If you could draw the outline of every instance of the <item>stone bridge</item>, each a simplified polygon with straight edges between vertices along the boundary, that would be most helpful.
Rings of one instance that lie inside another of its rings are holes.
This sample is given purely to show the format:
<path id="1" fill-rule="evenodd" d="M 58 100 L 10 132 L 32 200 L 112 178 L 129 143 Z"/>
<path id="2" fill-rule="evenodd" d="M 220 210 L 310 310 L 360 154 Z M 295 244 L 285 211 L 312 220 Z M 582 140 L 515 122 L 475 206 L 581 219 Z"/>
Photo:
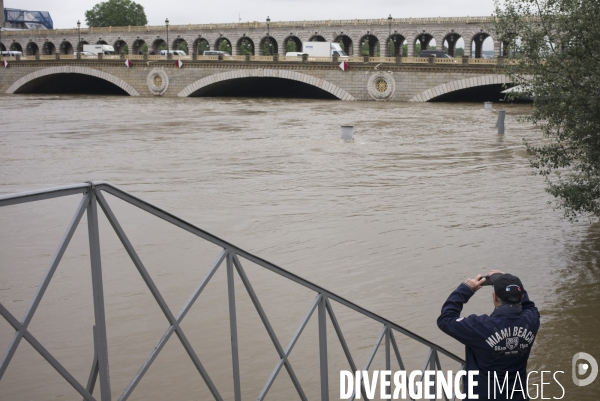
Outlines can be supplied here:
<path id="1" fill-rule="evenodd" d="M 112 44 L 118 53 L 126 50 L 131 54 L 139 54 L 144 49 L 157 52 L 162 46 L 178 50 L 183 43 L 190 54 L 199 50 L 218 49 L 224 44 L 232 55 L 252 54 L 259 55 L 285 54 L 288 49 L 294 48 L 300 51 L 302 41 L 334 41 L 340 43 L 348 55 L 361 56 L 367 49 L 370 56 L 394 56 L 401 55 L 403 45 L 407 46 L 407 57 L 419 56 L 414 52 L 418 43 L 423 50 L 429 48 L 435 40 L 435 48 L 441 51 L 445 45 L 450 55 L 455 55 L 456 43 L 464 40 L 464 56 L 482 57 L 482 45 L 487 38 L 492 37 L 495 57 L 503 55 L 504 47 L 501 39 L 493 37 L 494 17 L 412 18 L 390 18 L 381 19 L 267 22 L 253 22 L 222 24 L 109 27 L 98 28 L 10 31 L 3 31 L 1 48 L 20 51 L 25 55 L 71 54 L 85 44 Z"/>
<path id="2" fill-rule="evenodd" d="M 415 101 L 446 100 L 495 101 L 499 99 L 507 81 L 503 67 L 494 60 L 415 58 L 351 58 L 346 72 L 340 68 L 339 61 L 329 58 L 316 61 L 291 61 L 285 57 L 241 56 L 220 60 L 215 56 L 197 56 L 176 60 L 151 56 L 114 56 L 86 59 L 57 55 L 51 56 L 9 58 L 6 67 L 0 67 L 0 93 L 12 94 L 29 93 L 60 93 L 115 94 L 134 96 L 190 97 L 197 96 L 229 96 L 326 98 L 346 100 Z"/>

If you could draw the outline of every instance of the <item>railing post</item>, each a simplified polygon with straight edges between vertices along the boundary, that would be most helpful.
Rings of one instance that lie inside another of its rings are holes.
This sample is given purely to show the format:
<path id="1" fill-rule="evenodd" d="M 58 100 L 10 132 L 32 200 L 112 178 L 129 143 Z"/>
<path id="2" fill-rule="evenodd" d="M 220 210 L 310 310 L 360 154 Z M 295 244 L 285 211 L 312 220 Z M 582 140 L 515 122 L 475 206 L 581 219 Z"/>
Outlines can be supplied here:
<path id="1" fill-rule="evenodd" d="M 238 350 L 237 327 L 236 313 L 235 296 L 234 283 L 233 260 L 232 252 L 228 252 L 227 257 L 227 274 L 228 290 L 229 306 L 230 328 L 231 339 L 232 359 L 233 370 L 234 392 L 235 401 L 241 401 L 241 387 L 240 382 L 239 359 Z"/>
<path id="2" fill-rule="evenodd" d="M 329 401 L 328 370 L 327 345 L 326 322 L 326 304 L 327 296 L 323 293 L 320 302 L 319 300 L 318 309 L 318 318 L 319 338 L 320 360 L 321 390 L 321 401 Z"/>
<path id="3" fill-rule="evenodd" d="M 87 208 L 88 231 L 89 237 L 93 297 L 96 331 L 94 348 L 97 353 L 101 395 L 101 401 L 111 401 L 111 394 L 109 370 L 105 313 L 101 265 L 101 257 L 99 235 L 97 207 L 97 200 L 94 186 L 90 186 L 90 202 Z"/>

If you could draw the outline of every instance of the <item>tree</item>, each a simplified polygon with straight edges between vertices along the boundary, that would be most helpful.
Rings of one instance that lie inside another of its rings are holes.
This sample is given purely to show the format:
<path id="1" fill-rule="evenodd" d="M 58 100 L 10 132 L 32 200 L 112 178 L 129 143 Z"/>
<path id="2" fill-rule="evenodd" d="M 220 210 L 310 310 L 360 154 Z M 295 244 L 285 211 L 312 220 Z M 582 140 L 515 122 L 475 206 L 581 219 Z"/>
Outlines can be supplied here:
<path id="1" fill-rule="evenodd" d="M 223 51 L 228 53 L 231 54 L 231 47 L 230 43 L 226 40 L 222 40 L 219 44 L 218 49 L 219 47 L 219 51 Z"/>
<path id="2" fill-rule="evenodd" d="M 297 52 L 297 46 L 294 40 L 288 40 L 286 43 L 286 52 Z"/>
<path id="3" fill-rule="evenodd" d="M 131 25 L 136 26 L 144 26 L 148 23 L 143 6 L 130 0 L 108 0 L 108 1 L 96 4 L 92 9 L 85 12 L 86 23 L 90 27 L 127 26 Z"/>
<path id="4" fill-rule="evenodd" d="M 178 49 L 176 50 L 181 50 L 185 52 L 187 54 L 189 54 L 188 47 L 187 43 L 185 41 L 181 41 L 178 45 Z"/>
<path id="5" fill-rule="evenodd" d="M 496 0 L 497 32 L 505 47 L 505 54 L 520 56 L 508 64 L 508 73 L 513 84 L 519 85 L 521 93 L 512 95 L 534 97 L 532 113 L 524 119 L 539 127 L 546 140 L 538 144 L 526 143 L 531 165 L 545 180 L 547 185 L 546 190 L 555 197 L 557 207 L 562 208 L 566 217 L 573 221 L 580 216 L 600 216 L 600 23 L 600 2 L 596 0 Z"/>

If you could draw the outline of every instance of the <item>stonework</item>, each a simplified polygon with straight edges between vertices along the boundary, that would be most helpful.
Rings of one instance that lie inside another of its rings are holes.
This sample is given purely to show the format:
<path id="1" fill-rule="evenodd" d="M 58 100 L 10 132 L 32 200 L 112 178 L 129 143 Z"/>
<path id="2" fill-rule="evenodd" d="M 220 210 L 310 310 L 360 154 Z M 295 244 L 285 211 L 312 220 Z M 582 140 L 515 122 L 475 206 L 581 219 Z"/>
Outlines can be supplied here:
<path id="1" fill-rule="evenodd" d="M 17 93 L 25 84 L 43 76 L 65 73 L 77 73 L 98 77 L 114 84 L 132 96 L 154 96 L 156 92 L 165 97 L 186 97 L 203 87 L 231 79 L 258 77 L 280 78 L 302 82 L 322 89 L 343 100 L 372 101 L 376 98 L 392 101 L 411 101 L 424 102 L 446 93 L 475 86 L 507 83 L 507 79 L 496 66 L 459 65 L 415 65 L 393 64 L 378 67 L 373 63 L 352 63 L 348 71 L 342 71 L 336 63 L 230 62 L 221 61 L 187 62 L 179 69 L 173 61 L 158 61 L 154 62 L 136 61 L 128 69 L 122 61 L 59 60 L 53 61 L 12 61 L 7 68 L 0 68 L 0 93 Z M 158 75 L 163 82 L 154 81 Z"/>

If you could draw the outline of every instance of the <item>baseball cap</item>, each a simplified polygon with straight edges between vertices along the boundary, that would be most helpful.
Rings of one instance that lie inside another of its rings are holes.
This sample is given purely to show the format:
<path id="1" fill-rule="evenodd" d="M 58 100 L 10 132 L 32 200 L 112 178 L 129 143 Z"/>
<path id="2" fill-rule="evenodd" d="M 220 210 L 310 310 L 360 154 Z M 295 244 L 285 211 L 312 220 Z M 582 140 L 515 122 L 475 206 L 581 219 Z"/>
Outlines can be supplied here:
<path id="1" fill-rule="evenodd" d="M 503 301 L 509 303 L 519 303 L 521 300 L 524 293 L 524 289 L 521 281 L 516 275 L 496 273 L 491 275 L 489 279 L 494 287 L 495 294 Z"/>

